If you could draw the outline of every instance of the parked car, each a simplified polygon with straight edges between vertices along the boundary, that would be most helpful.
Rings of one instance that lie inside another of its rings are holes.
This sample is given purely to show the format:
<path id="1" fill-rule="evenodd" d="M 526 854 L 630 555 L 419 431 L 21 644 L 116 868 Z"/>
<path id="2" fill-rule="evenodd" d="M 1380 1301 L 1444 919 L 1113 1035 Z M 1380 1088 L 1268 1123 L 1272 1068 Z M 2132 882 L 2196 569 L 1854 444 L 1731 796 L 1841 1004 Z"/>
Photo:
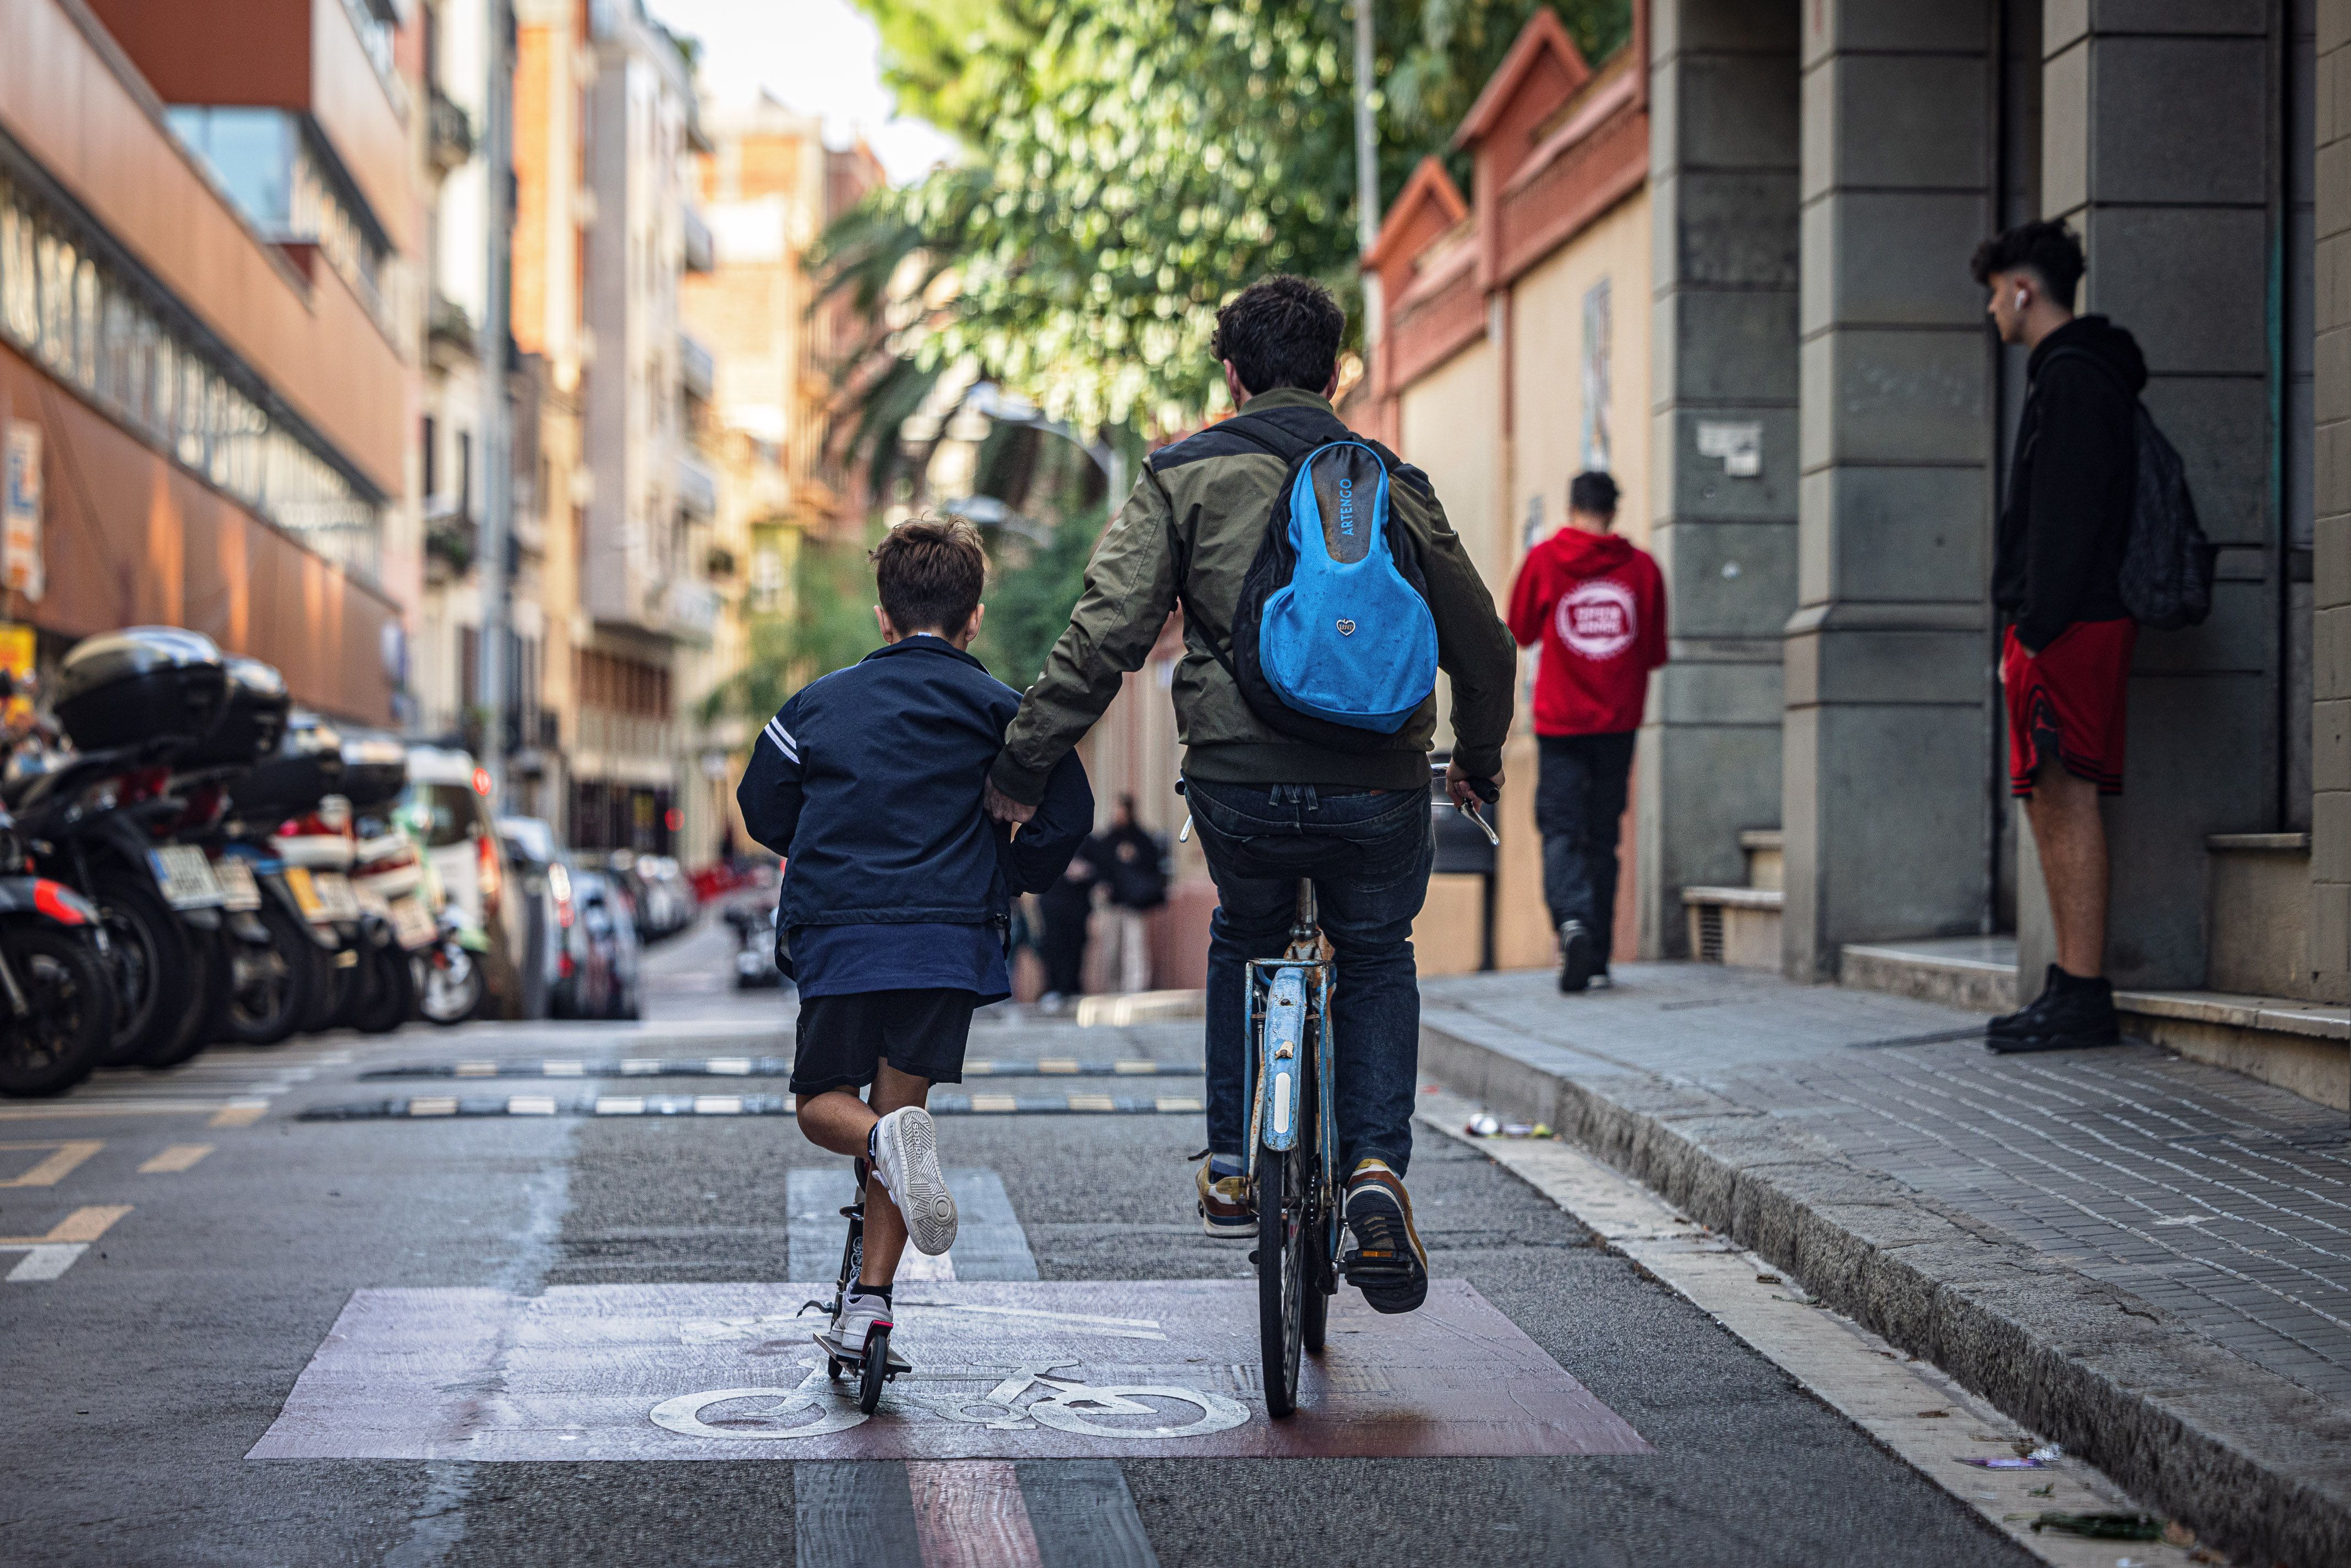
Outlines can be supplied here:
<path id="1" fill-rule="evenodd" d="M 683 931 L 690 923 L 697 906 L 692 892 L 674 859 L 621 851 L 611 852 L 608 869 L 630 894 L 640 939 L 649 946 Z"/>
<path id="2" fill-rule="evenodd" d="M 529 968 L 538 977 L 533 987 L 543 1005 L 532 1012 L 559 1017 L 581 1017 L 577 1009 L 579 955 L 577 947 L 578 907 L 574 883 L 579 868 L 569 851 L 562 845 L 553 825 L 541 818 L 500 816 L 498 826 L 526 888 L 537 895 L 529 924 Z"/>
<path id="3" fill-rule="evenodd" d="M 577 1017 L 634 1019 L 641 1016 L 639 998 L 640 945 L 631 898 L 620 883 L 604 873 L 581 868 L 571 877 L 575 909 L 573 953 L 576 982 L 571 994 Z"/>
<path id="4" fill-rule="evenodd" d="M 528 903 L 508 890 L 514 873 L 494 814 L 489 777 L 466 751 L 413 745 L 408 754 L 408 782 L 396 814 L 401 825 L 420 840 L 451 915 L 460 929 L 477 940 L 487 996 L 482 1005 L 489 1016 L 515 1019 L 524 1016 L 523 961 L 528 952 Z"/>

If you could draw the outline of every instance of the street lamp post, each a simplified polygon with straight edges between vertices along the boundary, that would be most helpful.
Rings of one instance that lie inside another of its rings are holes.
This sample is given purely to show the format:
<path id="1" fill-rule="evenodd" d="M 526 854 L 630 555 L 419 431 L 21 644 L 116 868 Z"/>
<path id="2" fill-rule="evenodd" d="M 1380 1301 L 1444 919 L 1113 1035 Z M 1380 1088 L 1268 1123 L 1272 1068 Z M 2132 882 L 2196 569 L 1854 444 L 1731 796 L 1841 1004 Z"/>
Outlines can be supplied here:
<path id="1" fill-rule="evenodd" d="M 1354 0 L 1354 55 L 1353 94 L 1357 186 L 1359 253 L 1368 253 L 1376 238 L 1380 224 L 1376 120 L 1372 97 L 1375 71 L 1374 0 Z M 1378 346 L 1383 313 L 1378 275 L 1367 271 L 1363 277 L 1364 306 L 1364 333 L 1367 357 Z"/>
<path id="2" fill-rule="evenodd" d="M 482 145 L 486 210 L 485 287 L 476 349 L 481 383 L 479 419 L 483 472 L 481 547 L 477 559 L 480 615 L 477 703 L 484 716 L 481 766 L 488 771 L 496 799 L 504 806 L 507 762 L 504 731 L 508 584 L 507 572 L 512 489 L 507 350 L 509 336 L 507 281 L 510 269 L 509 191 L 511 69 L 507 0 L 492 0 L 485 6 L 488 47 Z"/>

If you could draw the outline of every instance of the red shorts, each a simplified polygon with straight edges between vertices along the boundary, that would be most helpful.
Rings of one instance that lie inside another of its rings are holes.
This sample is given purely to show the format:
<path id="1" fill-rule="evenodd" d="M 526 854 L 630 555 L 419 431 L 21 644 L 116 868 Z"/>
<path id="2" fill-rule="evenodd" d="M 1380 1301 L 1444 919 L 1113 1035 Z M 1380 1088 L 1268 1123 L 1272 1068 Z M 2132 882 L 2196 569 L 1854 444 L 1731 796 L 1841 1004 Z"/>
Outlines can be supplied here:
<path id="1" fill-rule="evenodd" d="M 2012 627 L 2006 634 L 2001 672 L 2009 720 L 2009 752 L 2013 796 L 2030 796 L 2039 768 L 2053 759 L 2074 776 L 2097 785 L 2100 794 L 2121 794 L 2124 771 L 2128 678 L 2137 630 L 2135 621 L 2122 620 L 2074 622 L 2037 655 L 2025 650 Z"/>

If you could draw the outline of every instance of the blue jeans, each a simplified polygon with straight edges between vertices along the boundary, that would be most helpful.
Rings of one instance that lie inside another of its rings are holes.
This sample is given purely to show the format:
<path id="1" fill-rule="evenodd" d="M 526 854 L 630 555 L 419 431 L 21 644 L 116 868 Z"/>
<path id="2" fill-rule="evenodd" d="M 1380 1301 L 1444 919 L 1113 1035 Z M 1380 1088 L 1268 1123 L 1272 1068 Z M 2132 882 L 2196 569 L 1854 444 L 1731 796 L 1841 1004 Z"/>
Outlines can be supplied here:
<path id="1" fill-rule="evenodd" d="M 1207 1000 L 1207 1133 L 1212 1153 L 1238 1155 L 1244 1152 L 1250 1086 L 1246 1082 L 1246 960 L 1279 956 L 1287 946 L 1301 875 L 1314 879 L 1320 925 L 1335 951 L 1333 1019 L 1336 1073 L 1333 1096 L 1342 1172 L 1365 1158 L 1380 1158 L 1401 1175 L 1408 1166 L 1416 1079 L 1419 1004 L 1411 929 L 1425 900 L 1434 853 L 1427 790 L 1336 792 L 1309 785 L 1252 786 L 1187 780 L 1187 793 L 1199 839 L 1221 903 L 1211 922 Z"/>

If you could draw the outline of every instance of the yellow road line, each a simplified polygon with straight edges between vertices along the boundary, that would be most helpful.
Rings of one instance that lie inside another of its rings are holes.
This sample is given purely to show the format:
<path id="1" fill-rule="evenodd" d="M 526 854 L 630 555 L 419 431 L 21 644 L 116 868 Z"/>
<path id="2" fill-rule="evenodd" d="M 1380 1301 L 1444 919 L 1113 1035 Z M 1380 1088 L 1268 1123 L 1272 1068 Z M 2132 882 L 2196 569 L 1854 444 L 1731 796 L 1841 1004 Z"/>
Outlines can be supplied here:
<path id="1" fill-rule="evenodd" d="M 173 1145 L 165 1148 L 138 1167 L 140 1174 L 176 1174 L 188 1170 L 212 1152 L 214 1145 Z"/>
<path id="2" fill-rule="evenodd" d="M 0 1104 L 0 1122 L 80 1119 L 141 1114 L 210 1114 L 223 1111 L 225 1103 L 217 1100 L 184 1101 L 131 1101 L 111 1102 L 70 1100 L 39 1104 Z"/>
<path id="3" fill-rule="evenodd" d="M 1074 1074 L 1080 1071 L 1080 1063 L 1073 1059 L 1040 1059 L 1035 1064 L 1037 1072 L 1042 1075 Z"/>
<path id="4" fill-rule="evenodd" d="M 1068 1109 L 1073 1112 L 1087 1112 L 1108 1113 L 1114 1110 L 1115 1104 L 1113 1096 L 1097 1094 L 1071 1094 L 1067 1097 Z"/>
<path id="5" fill-rule="evenodd" d="M 1012 1112 L 1017 1109 L 1017 1097 L 1010 1095 L 975 1094 L 970 1097 L 969 1103 L 971 1111 L 978 1113 Z"/>
<path id="6" fill-rule="evenodd" d="M 95 1206 L 78 1208 L 57 1223 L 47 1236 L 26 1238 L 0 1238 L 0 1247 L 20 1247 L 92 1242 L 98 1239 L 120 1218 L 131 1211 L 132 1206 Z"/>
<path id="7" fill-rule="evenodd" d="M 96 1140 L 68 1140 L 49 1142 L 0 1143 L 0 1150 L 48 1149 L 54 1151 L 17 1176 L 0 1180 L 0 1188 L 44 1186 L 53 1186 L 82 1162 L 103 1147 L 103 1142 Z"/>
<path id="8" fill-rule="evenodd" d="M 1202 1101 L 1194 1097 L 1163 1096 L 1157 1098 L 1155 1103 L 1157 1110 L 1162 1113 L 1199 1112 L 1204 1108 Z"/>
<path id="9" fill-rule="evenodd" d="M 246 1126 L 257 1122 L 269 1107 L 266 1100 L 233 1100 L 210 1119 L 208 1126 L 220 1128 Z"/>

